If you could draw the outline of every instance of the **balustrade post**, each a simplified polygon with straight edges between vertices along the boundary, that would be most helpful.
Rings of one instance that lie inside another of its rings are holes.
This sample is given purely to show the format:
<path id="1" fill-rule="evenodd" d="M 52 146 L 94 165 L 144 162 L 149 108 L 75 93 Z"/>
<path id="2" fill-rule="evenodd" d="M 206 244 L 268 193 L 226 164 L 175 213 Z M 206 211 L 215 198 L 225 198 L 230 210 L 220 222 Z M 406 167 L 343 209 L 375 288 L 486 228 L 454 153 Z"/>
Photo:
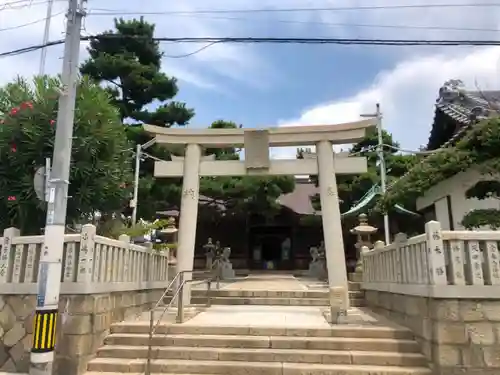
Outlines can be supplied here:
<path id="1" fill-rule="evenodd" d="M 0 254 L 0 283 L 4 283 L 11 282 L 12 275 L 14 263 L 14 256 L 15 248 L 12 244 L 14 237 L 20 236 L 20 232 L 18 228 L 11 227 L 4 230 L 3 237 L 3 242 Z"/>
<path id="2" fill-rule="evenodd" d="M 427 244 L 427 256 L 428 262 L 430 283 L 434 285 L 446 285 L 448 284 L 447 280 L 445 258 L 443 242 L 440 223 L 436 221 L 430 221 L 425 224 L 425 228 Z"/>
<path id="3" fill-rule="evenodd" d="M 95 245 L 96 227 L 91 224 L 87 224 L 82 226 L 78 259 L 77 282 L 82 283 L 86 283 L 85 288 L 90 288 L 90 284 L 94 279 L 94 270 L 93 265 L 95 254 Z"/>
<path id="4" fill-rule="evenodd" d="M 123 234 L 119 236 L 119 242 L 120 240 L 123 244 L 123 254 L 121 255 L 123 260 L 122 262 L 123 266 L 121 268 L 120 273 L 118 277 L 118 281 L 123 282 L 131 281 L 129 279 L 129 266 L 130 258 L 129 260 L 130 242 L 130 236 L 126 235 L 127 234 Z"/>

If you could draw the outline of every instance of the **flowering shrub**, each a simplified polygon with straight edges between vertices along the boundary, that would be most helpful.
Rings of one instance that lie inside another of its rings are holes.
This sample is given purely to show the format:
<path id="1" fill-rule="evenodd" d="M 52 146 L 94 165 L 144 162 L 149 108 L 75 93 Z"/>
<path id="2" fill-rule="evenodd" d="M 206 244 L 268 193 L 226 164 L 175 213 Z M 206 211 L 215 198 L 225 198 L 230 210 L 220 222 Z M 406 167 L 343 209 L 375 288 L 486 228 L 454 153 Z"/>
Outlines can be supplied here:
<path id="1" fill-rule="evenodd" d="M 53 156 L 54 139 L 57 128 L 57 115 L 58 101 L 61 84 L 58 79 L 45 77 L 29 82 L 20 78 L 0 89 L 0 210 L 0 230 L 9 226 L 15 226 L 21 229 L 23 234 L 39 233 L 45 222 L 45 203 L 38 200 L 34 191 L 33 182 L 34 173 L 38 167 L 45 165 L 45 158 Z M 82 80 L 78 86 L 75 115 L 68 206 L 68 221 L 78 220 L 95 212 L 115 212 L 127 205 L 130 194 L 130 186 L 126 183 L 132 180 L 130 168 L 130 155 L 124 127 L 114 106 L 110 104 L 106 91 L 87 80 Z"/>

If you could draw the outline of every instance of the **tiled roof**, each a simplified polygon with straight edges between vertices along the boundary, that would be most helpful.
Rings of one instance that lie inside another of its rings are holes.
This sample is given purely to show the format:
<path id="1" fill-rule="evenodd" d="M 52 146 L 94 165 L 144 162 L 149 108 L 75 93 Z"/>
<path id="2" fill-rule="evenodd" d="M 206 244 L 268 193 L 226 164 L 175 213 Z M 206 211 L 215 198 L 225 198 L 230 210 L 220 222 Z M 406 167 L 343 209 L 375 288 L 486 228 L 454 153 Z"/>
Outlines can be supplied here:
<path id="1" fill-rule="evenodd" d="M 316 214 L 320 215 L 322 213 L 314 209 L 311 202 L 311 197 L 319 193 L 319 189 L 313 183 L 309 182 L 303 182 L 299 180 L 296 182 L 294 191 L 290 193 L 282 195 L 277 199 L 277 202 L 282 205 L 301 215 L 312 215 Z"/>
<path id="2" fill-rule="evenodd" d="M 443 144 L 439 146 L 443 148 L 453 144 L 460 139 L 471 126 L 480 120 L 491 116 L 492 112 L 500 107 L 500 91 L 466 91 L 458 80 L 450 80 L 443 85 L 439 92 L 439 96 L 436 103 L 436 120 L 438 111 L 444 114 L 458 124 L 453 135 Z M 431 132 L 431 138 L 434 129 L 442 124 L 434 122 Z"/>
<path id="3" fill-rule="evenodd" d="M 461 138 L 462 138 L 469 129 L 480 120 L 487 118 L 492 115 L 492 112 L 500 109 L 500 91 L 468 91 L 464 89 L 460 81 L 454 80 L 450 80 L 443 85 L 439 92 L 439 96 L 436 101 L 435 110 L 435 120 L 432 127 L 431 133 L 441 125 L 437 121 L 438 113 L 443 113 L 451 119 L 457 124 L 455 131 L 451 137 L 438 148 L 446 148 L 452 146 Z M 412 171 L 410 170 L 400 178 L 392 183 L 388 188 L 389 189 L 399 181 L 405 178 Z M 425 159 L 424 157 L 420 162 L 422 163 Z"/>

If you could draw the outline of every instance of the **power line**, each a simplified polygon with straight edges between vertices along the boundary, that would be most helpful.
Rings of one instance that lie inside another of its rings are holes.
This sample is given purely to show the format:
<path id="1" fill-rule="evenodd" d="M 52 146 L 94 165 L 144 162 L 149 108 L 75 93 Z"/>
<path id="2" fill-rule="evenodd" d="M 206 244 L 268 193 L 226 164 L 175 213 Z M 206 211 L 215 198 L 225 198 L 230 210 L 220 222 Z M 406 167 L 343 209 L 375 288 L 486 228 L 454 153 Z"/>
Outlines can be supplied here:
<path id="1" fill-rule="evenodd" d="M 169 58 L 184 58 L 189 57 L 201 52 L 206 49 L 220 42 L 216 41 L 207 44 L 200 48 L 189 53 L 177 55 L 164 55 L 164 57 Z"/>
<path id="2" fill-rule="evenodd" d="M 48 19 L 46 16 L 45 18 L 39 19 L 36 20 L 31 22 L 13 26 L 5 28 L 0 29 L 0 32 L 8 31 L 13 30 L 19 29 L 47 21 Z M 52 15 L 50 18 L 53 18 L 65 13 L 62 11 Z"/>
<path id="3" fill-rule="evenodd" d="M 454 3 L 452 4 L 417 4 L 370 6 L 334 7 L 304 8 L 279 8 L 257 9 L 211 9 L 201 10 L 179 11 L 164 11 L 146 12 L 142 10 L 120 10 L 114 9 L 94 8 L 97 12 L 91 13 L 95 16 L 110 15 L 171 15 L 194 14 L 217 14 L 240 13 L 286 13 L 336 11 L 352 11 L 375 10 L 419 9 L 444 8 L 481 8 L 500 7 L 500 3 Z"/>
<path id="4" fill-rule="evenodd" d="M 280 19 L 272 19 L 272 21 L 265 20 L 267 21 L 265 22 L 291 24 L 314 25 L 334 27 L 351 27 L 374 28 L 403 29 L 428 30 L 459 31 L 488 32 L 500 32 L 500 29 L 486 28 L 462 27 L 433 26 L 431 25 L 402 25 L 380 24 L 370 24 L 348 23 L 338 23 L 315 21 L 284 20 Z M 253 22 L 259 21 L 259 19 L 254 18 L 219 16 L 183 14 L 173 15 L 174 16 L 189 17 L 206 19 Z"/>
<path id="5" fill-rule="evenodd" d="M 355 38 L 351 39 L 345 38 L 264 38 L 242 37 L 185 37 L 171 38 L 163 37 L 161 38 L 153 38 L 154 41 L 162 42 L 183 43 L 207 43 L 210 45 L 205 46 L 198 51 L 188 54 L 187 56 L 194 54 L 215 44 L 223 43 L 244 44 L 305 44 L 316 45 L 320 44 L 341 45 L 359 45 L 382 46 L 500 46 L 500 40 L 436 40 L 414 39 L 365 39 Z M 38 50 L 42 48 L 63 44 L 65 40 L 57 40 L 45 44 L 26 47 L 6 52 L 0 53 L 0 58 L 14 56 Z M 88 36 L 80 38 L 82 41 L 111 39 L 145 39 L 142 37 L 136 37 L 111 34 L 106 35 Z"/>
<path id="6" fill-rule="evenodd" d="M 49 2 L 46 0 L 37 1 L 29 0 L 14 0 L 16 1 L 12 1 L 4 3 L 0 5 L 0 11 L 12 10 L 16 10 L 30 7 L 40 5 L 46 4 Z M 66 0 L 53 0 L 59 2 L 61 2 Z"/>

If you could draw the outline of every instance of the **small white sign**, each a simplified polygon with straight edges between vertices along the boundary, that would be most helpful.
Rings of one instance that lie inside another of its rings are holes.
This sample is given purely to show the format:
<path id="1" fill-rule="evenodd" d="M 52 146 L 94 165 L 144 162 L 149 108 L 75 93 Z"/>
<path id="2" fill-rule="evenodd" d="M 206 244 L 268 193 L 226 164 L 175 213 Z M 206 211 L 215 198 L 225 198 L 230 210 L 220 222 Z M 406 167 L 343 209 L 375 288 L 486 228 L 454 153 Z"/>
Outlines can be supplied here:
<path id="1" fill-rule="evenodd" d="M 50 188 L 49 191 L 49 197 L 48 202 L 50 203 L 54 203 L 55 199 L 55 188 Z"/>

